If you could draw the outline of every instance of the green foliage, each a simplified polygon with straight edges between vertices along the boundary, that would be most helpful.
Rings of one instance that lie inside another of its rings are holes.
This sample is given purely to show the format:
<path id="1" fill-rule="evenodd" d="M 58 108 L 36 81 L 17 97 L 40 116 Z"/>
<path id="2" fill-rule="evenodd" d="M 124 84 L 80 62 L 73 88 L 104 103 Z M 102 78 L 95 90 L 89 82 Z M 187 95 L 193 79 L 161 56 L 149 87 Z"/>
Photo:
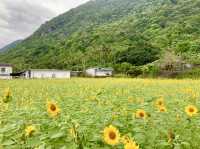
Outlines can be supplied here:
<path id="1" fill-rule="evenodd" d="M 129 70 L 127 72 L 128 75 L 132 77 L 136 77 L 143 74 L 143 72 L 141 68 L 142 67 L 135 66 L 131 66 Z"/>
<path id="2" fill-rule="evenodd" d="M 200 121 L 198 113 L 192 117 L 188 116 L 185 112 L 185 107 L 189 105 L 193 105 L 200 109 L 199 93 L 200 91 L 200 80 L 170 80 L 164 79 L 160 80 L 152 79 L 128 79 L 122 78 L 118 79 L 112 78 L 107 79 L 81 79 L 59 80 L 14 80 L 10 81 L 0 80 L 0 143 L 0 148 L 7 149 L 80 149 L 125 149 L 122 143 L 115 146 L 107 145 L 103 139 L 103 131 L 105 127 L 112 125 L 119 129 L 121 136 L 127 135 L 139 145 L 141 149 L 170 149 L 174 148 L 189 149 L 198 149 L 200 145 L 199 126 Z M 60 110 L 60 114 L 55 117 L 49 116 L 47 109 L 47 99 L 56 103 Z M 4 97 L 4 89 L 9 87 L 12 95 L 12 100 L 8 103 L 1 102 L 1 98 Z M 148 116 L 143 119 L 135 117 L 135 112 L 139 109 L 145 110 Z M 157 99 L 163 99 L 166 112 L 160 112 L 159 107 L 155 106 Z M 25 131 L 28 126 L 35 126 L 35 131 L 28 137 Z"/>
<path id="3" fill-rule="evenodd" d="M 142 71 L 143 69 L 143 76 L 153 77 L 157 77 L 159 75 L 160 69 L 157 65 L 151 64 L 143 66 Z"/>
<path id="4" fill-rule="evenodd" d="M 198 79 L 200 78 L 200 68 L 194 68 L 196 69 L 189 70 L 178 75 L 177 74 L 177 78 L 185 78 Z"/>
<path id="5" fill-rule="evenodd" d="M 10 63 L 15 65 L 17 71 L 18 70 L 29 68 L 54 68 L 63 69 L 82 70 L 94 66 L 113 67 L 118 63 L 124 63 L 124 62 L 139 66 L 144 65 L 160 58 L 160 54 L 167 49 L 171 49 L 180 55 L 184 56 L 187 60 L 191 61 L 190 54 L 200 54 L 200 20 L 200 2 L 197 0 L 136 0 L 98 0 L 94 1 L 91 1 L 77 8 L 71 10 L 47 22 L 43 25 L 31 36 L 21 43 L 15 48 L 0 54 L 0 62 Z M 200 63 L 199 60 L 194 63 Z"/>
<path id="6" fill-rule="evenodd" d="M 182 52 L 180 53 L 188 52 L 190 49 L 190 42 L 186 41 L 184 42 L 178 43 L 177 46 L 177 52 Z"/>
<path id="7" fill-rule="evenodd" d="M 11 43 L 0 49 L 0 52 L 4 52 L 10 49 L 14 48 L 19 44 L 23 41 L 22 40 L 18 40 L 16 41 L 15 41 Z"/>
<path id="8" fill-rule="evenodd" d="M 120 52 L 118 58 L 117 62 L 127 62 L 132 64 L 135 65 L 139 66 L 140 65 L 144 65 L 148 63 L 150 63 L 158 59 L 159 50 L 158 50 L 153 47 L 143 44 L 139 44 L 135 46 L 127 47 L 129 48 L 125 51 Z"/>
<path id="9" fill-rule="evenodd" d="M 114 68 L 117 73 L 122 73 L 127 74 L 127 72 L 131 69 L 132 65 L 130 63 L 124 62 L 123 63 L 117 64 L 114 65 Z"/>
<path id="10" fill-rule="evenodd" d="M 187 52 L 183 54 L 183 58 L 188 59 L 188 62 L 194 64 L 200 64 L 200 53 L 191 52 Z"/>
<path id="11" fill-rule="evenodd" d="M 188 40 L 181 42 L 177 44 L 176 51 L 182 53 L 189 53 L 187 52 L 192 53 L 197 53 L 195 54 L 200 53 L 200 42 L 198 41 L 186 41 Z"/>

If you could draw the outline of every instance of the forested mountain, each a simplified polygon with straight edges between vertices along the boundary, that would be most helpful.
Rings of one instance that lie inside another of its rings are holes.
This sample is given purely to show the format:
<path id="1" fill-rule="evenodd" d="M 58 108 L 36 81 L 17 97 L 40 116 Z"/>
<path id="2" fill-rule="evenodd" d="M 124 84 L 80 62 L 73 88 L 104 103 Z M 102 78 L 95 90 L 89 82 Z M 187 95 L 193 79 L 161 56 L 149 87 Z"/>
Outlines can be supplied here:
<path id="1" fill-rule="evenodd" d="M 0 49 L 0 52 L 3 52 L 16 47 L 16 46 L 22 42 L 22 40 L 19 40 L 15 41 L 11 43 Z"/>
<path id="2" fill-rule="evenodd" d="M 170 49 L 193 63 L 200 63 L 200 0 L 93 0 L 85 4 L 69 11 L 45 23 L 31 36 L 16 47 L 0 55 L 0 61 L 14 64 L 17 69 L 34 68 L 49 68 L 66 69 L 79 70 L 93 66 L 110 66 L 115 67 L 125 63 L 128 64 L 138 66 L 147 64 L 159 59 L 163 51 Z"/>

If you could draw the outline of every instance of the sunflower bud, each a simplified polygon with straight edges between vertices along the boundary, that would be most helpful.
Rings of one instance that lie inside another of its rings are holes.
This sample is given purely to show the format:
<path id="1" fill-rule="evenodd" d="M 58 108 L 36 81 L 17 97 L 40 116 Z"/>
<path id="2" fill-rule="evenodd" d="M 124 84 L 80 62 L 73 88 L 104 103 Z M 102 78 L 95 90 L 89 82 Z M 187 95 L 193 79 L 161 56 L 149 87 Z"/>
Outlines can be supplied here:
<path id="1" fill-rule="evenodd" d="M 3 100 L 4 103 L 7 103 L 11 101 L 11 92 L 9 88 L 5 90 Z"/>

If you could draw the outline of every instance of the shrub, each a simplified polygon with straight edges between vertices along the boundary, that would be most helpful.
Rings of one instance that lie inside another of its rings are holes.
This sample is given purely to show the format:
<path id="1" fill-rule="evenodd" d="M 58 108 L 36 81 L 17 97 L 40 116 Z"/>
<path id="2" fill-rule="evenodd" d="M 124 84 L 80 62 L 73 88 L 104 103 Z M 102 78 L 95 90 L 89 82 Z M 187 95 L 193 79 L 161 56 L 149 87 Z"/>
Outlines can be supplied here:
<path id="1" fill-rule="evenodd" d="M 146 65 L 142 67 L 143 76 L 154 77 L 158 76 L 160 71 L 159 67 L 157 65 L 151 64 L 150 65 Z"/>
<path id="2" fill-rule="evenodd" d="M 141 75 L 142 75 L 143 71 L 142 71 L 141 67 L 137 66 L 131 66 L 129 70 L 127 71 L 127 75 L 134 77 Z"/>

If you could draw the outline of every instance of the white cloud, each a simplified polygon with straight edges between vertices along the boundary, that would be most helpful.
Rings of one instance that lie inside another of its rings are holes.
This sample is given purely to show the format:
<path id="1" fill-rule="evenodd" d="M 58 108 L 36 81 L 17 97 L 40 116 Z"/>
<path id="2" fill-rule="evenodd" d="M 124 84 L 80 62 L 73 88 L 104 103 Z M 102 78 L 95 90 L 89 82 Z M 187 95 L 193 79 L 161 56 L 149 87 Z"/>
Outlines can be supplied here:
<path id="1" fill-rule="evenodd" d="M 32 34 L 41 24 L 50 19 L 58 15 L 67 11 L 72 8 L 76 7 L 81 4 L 86 2 L 89 0 L 0 0 L 0 48 L 13 41 L 24 38 Z"/>

